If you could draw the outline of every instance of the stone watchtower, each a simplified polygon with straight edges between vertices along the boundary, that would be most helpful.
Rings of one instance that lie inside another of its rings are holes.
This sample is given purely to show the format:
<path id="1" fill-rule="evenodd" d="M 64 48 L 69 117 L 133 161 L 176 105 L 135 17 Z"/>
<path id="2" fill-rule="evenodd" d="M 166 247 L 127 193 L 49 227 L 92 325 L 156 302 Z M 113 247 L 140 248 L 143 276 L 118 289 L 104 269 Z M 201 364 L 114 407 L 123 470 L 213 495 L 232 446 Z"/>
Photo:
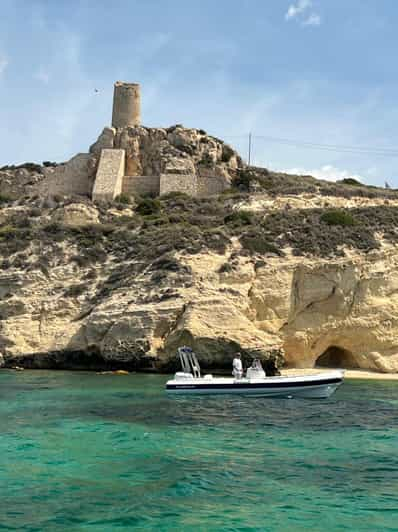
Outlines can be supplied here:
<path id="1" fill-rule="evenodd" d="M 105 147 L 101 149 L 92 195 L 93 200 L 112 200 L 123 192 L 124 177 L 126 170 L 126 154 L 125 149 L 117 149 L 109 147 Z M 116 129 L 121 128 L 139 126 L 141 121 L 140 106 L 140 84 L 117 81 L 114 86 L 114 91 L 112 121 L 112 127 Z M 112 144 L 114 139 L 115 131 L 113 131 Z"/>
<path id="2" fill-rule="evenodd" d="M 113 112 L 112 117 L 112 127 L 117 128 L 139 126 L 141 121 L 140 98 L 140 85 L 135 83 L 128 83 L 117 81 L 114 86 Z"/>

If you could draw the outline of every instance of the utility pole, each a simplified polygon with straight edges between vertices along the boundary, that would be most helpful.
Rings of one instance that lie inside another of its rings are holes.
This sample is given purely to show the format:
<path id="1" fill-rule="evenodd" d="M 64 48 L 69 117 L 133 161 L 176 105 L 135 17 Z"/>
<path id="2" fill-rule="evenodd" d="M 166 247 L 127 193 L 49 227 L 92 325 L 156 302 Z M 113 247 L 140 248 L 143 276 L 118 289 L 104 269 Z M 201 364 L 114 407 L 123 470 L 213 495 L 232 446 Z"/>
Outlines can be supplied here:
<path id="1" fill-rule="evenodd" d="M 252 165 L 251 164 L 251 152 L 252 138 L 252 134 L 250 131 L 249 135 L 248 144 L 248 166 Z"/>

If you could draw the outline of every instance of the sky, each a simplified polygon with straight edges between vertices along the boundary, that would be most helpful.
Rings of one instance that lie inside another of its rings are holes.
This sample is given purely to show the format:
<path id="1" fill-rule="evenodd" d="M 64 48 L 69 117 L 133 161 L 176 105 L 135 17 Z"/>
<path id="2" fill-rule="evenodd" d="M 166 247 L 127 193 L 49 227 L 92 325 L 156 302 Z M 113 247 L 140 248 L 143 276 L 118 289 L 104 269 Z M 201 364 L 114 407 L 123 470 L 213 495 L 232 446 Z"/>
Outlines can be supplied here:
<path id="1" fill-rule="evenodd" d="M 113 83 L 120 80 L 141 83 L 143 125 L 165 127 L 178 123 L 202 129 L 225 140 L 238 149 L 244 158 L 248 158 L 248 134 L 252 133 L 252 163 L 273 169 L 305 173 L 333 180 L 351 176 L 370 184 L 398 186 L 398 70 L 396 66 L 398 7 L 397 0 L 52 0 L 0 0 L 0 165 L 33 161 L 65 161 L 78 152 L 85 152 L 111 120 Z"/>

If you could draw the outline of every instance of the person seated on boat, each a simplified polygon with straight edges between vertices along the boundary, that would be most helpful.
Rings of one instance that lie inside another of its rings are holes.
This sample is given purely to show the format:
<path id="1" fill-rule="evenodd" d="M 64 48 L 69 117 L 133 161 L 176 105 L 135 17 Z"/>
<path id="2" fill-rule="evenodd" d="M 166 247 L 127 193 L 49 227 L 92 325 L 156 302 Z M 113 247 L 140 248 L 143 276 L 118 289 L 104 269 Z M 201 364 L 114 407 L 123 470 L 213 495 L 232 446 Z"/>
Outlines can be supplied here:
<path id="1" fill-rule="evenodd" d="M 243 369 L 242 365 L 241 354 L 237 352 L 233 360 L 233 369 L 232 373 L 235 378 L 237 379 L 241 379 L 243 374 Z"/>

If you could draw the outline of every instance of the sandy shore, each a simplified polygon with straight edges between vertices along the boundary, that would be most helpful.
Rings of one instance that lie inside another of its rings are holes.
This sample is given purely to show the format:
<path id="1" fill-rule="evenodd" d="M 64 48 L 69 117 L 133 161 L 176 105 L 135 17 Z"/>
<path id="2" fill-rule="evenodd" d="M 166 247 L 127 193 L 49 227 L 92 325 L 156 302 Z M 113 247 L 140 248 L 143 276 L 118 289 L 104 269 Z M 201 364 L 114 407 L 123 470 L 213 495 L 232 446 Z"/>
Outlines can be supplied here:
<path id="1" fill-rule="evenodd" d="M 392 380 L 398 380 L 398 373 L 391 374 L 378 372 L 374 371 L 355 369 L 356 370 L 349 369 L 351 370 L 345 370 L 345 378 L 350 379 L 359 379 Z M 286 369 L 282 370 L 282 374 L 291 376 L 293 375 L 312 374 L 317 373 L 324 372 L 329 370 L 329 368 L 316 368 L 314 369 Z"/>

